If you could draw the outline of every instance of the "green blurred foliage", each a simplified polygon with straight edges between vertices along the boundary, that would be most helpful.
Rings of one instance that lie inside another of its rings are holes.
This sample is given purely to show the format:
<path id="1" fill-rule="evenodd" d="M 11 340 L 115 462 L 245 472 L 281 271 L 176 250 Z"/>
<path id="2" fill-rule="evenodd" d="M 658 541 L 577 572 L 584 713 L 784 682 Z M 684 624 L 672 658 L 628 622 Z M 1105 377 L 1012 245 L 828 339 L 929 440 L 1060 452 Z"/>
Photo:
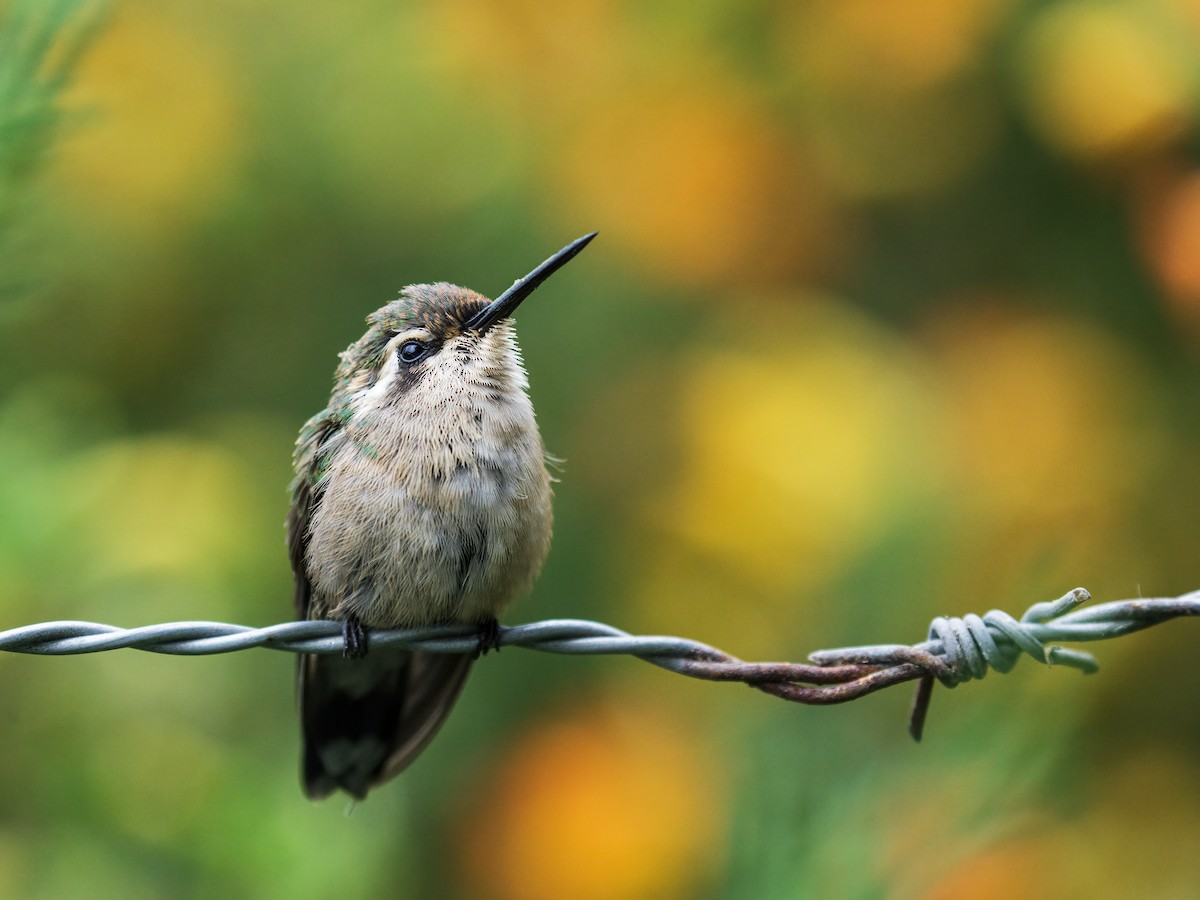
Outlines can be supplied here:
<path id="1" fill-rule="evenodd" d="M 595 616 L 627 628 L 690 635 L 749 658 L 799 658 L 819 646 L 917 640 L 931 615 L 1024 607 L 1083 583 L 1101 600 L 1195 589 L 1200 494 L 1200 67 L 1200 8 L 1191 0 L 778 0 L 637 4 L 612 0 L 200 4 L 127 0 L 105 8 L 16 0 L 0 7 L 0 226 L 5 244 L 0 356 L 0 626 L 73 618 L 132 625 L 192 618 L 267 624 L 290 616 L 290 577 L 281 540 L 291 444 L 300 423 L 325 402 L 336 355 L 404 283 L 446 279 L 493 294 L 571 238 L 595 228 L 602 237 L 520 313 L 519 329 L 546 443 L 567 461 L 557 491 L 555 548 L 532 598 L 508 617 Z M 407 775 L 358 806 L 308 804 L 297 789 L 292 660 L 265 651 L 191 660 L 125 652 L 63 659 L 1 657 L 0 897 L 682 897 L 1187 896 L 1200 878 L 1192 849 L 1200 829 L 1200 728 L 1194 633 L 1179 623 L 1100 647 L 1100 676 L 1032 667 L 936 696 L 925 744 L 908 743 L 898 691 L 836 709 L 798 709 L 736 688 L 688 683 L 631 662 L 504 654 L 483 664 L 438 742 Z"/>
<path id="2" fill-rule="evenodd" d="M 75 67 L 80 51 L 87 46 L 88 18 L 80 13 L 84 0 L 28 0 L 3 6 L 3 26 L 0 30 L 0 273 L 0 301 L 8 304 L 29 290 L 27 266 L 20 264 L 32 251 L 20 243 L 18 223 L 30 213 L 26 185 L 44 157 L 57 129 L 60 113 L 55 102 Z"/>

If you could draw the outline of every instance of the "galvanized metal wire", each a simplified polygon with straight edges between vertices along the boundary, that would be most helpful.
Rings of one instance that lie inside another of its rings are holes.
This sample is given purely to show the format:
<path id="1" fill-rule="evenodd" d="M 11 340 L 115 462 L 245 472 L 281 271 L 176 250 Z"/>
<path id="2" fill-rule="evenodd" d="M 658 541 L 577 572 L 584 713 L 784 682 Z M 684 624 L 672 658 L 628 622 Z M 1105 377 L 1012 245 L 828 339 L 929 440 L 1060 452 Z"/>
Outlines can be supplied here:
<path id="1" fill-rule="evenodd" d="M 1084 607 L 1091 594 L 1079 587 L 1056 600 L 1034 604 L 1019 619 L 999 610 L 956 618 L 939 617 L 931 623 L 926 640 L 913 645 L 889 644 L 822 650 L 810 654 L 807 663 L 745 661 L 703 643 L 680 637 L 633 635 L 605 623 L 575 619 L 553 619 L 499 629 L 497 637 L 485 645 L 477 629 L 453 626 L 400 630 L 371 630 L 369 636 L 370 648 L 392 647 L 433 652 L 473 652 L 493 646 L 511 646 L 553 653 L 583 655 L 630 655 L 679 674 L 708 680 L 741 682 L 778 697 L 806 704 L 831 704 L 849 701 L 897 683 L 920 681 L 909 730 L 920 739 L 934 679 L 949 687 L 985 676 L 989 670 L 1009 672 L 1023 654 L 1049 665 L 1064 665 L 1090 674 L 1099 668 L 1092 654 L 1059 646 L 1057 642 L 1086 642 L 1111 639 L 1184 616 L 1200 616 L 1200 589 L 1177 597 L 1122 600 Z M 74 655 L 128 648 L 173 655 L 210 655 L 259 647 L 295 653 L 320 654 L 344 652 L 343 624 L 335 621 L 298 621 L 258 628 L 218 622 L 190 621 L 158 624 L 129 629 L 82 621 L 56 621 L 24 626 L 0 632 L 0 651 L 42 655 Z"/>

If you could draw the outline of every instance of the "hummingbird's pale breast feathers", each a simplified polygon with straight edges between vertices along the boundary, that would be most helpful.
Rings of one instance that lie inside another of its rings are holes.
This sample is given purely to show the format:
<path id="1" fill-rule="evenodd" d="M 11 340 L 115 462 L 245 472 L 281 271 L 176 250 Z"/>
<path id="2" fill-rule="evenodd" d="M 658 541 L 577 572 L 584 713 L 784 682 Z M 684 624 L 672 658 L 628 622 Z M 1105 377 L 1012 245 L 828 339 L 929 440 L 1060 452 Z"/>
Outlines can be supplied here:
<path id="1" fill-rule="evenodd" d="M 402 298 L 370 317 L 375 330 L 343 355 L 341 386 L 330 402 L 342 427 L 330 433 L 319 450 L 319 476 L 315 487 L 320 499 L 309 523 L 307 567 L 312 589 L 313 615 L 341 618 L 353 615 L 372 627 L 398 627 L 443 622 L 475 622 L 499 614 L 513 598 L 527 590 L 548 552 L 551 524 L 550 479 L 512 326 L 504 321 L 480 335 L 463 328 L 462 322 L 488 300 L 462 288 L 441 284 L 408 288 Z M 432 349 L 427 357 L 412 365 L 403 362 L 401 349 L 415 341 Z"/>

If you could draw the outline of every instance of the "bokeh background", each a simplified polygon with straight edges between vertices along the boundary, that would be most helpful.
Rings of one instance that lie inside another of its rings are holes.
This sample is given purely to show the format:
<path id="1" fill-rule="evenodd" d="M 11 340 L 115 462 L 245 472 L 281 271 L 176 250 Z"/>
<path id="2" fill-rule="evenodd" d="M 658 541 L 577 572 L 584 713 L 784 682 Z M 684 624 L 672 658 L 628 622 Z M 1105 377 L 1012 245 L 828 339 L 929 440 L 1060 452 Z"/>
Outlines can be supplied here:
<path id="1" fill-rule="evenodd" d="M 837 644 L 918 641 L 932 615 L 1022 609 L 1082 583 L 1100 600 L 1179 594 L 1200 584 L 1196 544 L 1200 488 L 1200 5 L 1192 0 L 682 0 L 242 2 L 11 0 L 0 6 L 0 627 L 65 618 L 133 625 L 192 618 L 267 624 L 290 617 L 291 589 L 282 531 L 294 433 L 325 402 L 337 353 L 361 333 L 364 317 L 411 281 L 451 280 L 493 295 L 570 239 L 596 228 L 601 237 L 519 312 L 519 330 L 545 438 L 565 464 L 557 490 L 556 542 L 543 578 L 507 621 L 593 616 L 633 631 L 687 634 L 751 659 L 795 659 Z M 1012 675 L 936 694 L 924 744 L 908 740 L 904 688 L 839 708 L 799 708 L 738 687 L 692 683 L 628 659 L 566 659 L 513 650 L 485 659 L 438 741 L 410 772 L 360 805 L 308 803 L 299 792 L 291 658 L 264 651 L 189 660 L 128 652 L 73 658 L 0 657 L 0 896 L 642 898 L 1193 896 L 1200 879 L 1200 715 L 1195 626 L 1183 621 L 1100 647 L 1100 676 L 1022 663 Z"/>

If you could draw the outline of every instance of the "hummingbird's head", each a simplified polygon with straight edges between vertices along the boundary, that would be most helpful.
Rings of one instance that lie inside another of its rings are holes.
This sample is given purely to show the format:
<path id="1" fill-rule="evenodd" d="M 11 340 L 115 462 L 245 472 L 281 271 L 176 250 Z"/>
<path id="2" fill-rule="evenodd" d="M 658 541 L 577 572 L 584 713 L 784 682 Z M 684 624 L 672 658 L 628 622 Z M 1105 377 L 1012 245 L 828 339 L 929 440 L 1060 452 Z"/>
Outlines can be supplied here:
<path id="1" fill-rule="evenodd" d="M 415 389 L 422 396 L 423 405 L 439 403 L 457 391 L 474 386 L 499 396 L 513 391 L 523 393 L 527 386 L 509 317 L 519 304 L 595 237 L 595 231 L 572 242 L 515 283 L 494 301 L 466 288 L 446 283 L 411 285 L 402 290 L 400 297 L 368 316 L 369 330 L 342 355 L 337 381 L 346 416 L 358 411 L 382 408 L 410 396 Z"/>

